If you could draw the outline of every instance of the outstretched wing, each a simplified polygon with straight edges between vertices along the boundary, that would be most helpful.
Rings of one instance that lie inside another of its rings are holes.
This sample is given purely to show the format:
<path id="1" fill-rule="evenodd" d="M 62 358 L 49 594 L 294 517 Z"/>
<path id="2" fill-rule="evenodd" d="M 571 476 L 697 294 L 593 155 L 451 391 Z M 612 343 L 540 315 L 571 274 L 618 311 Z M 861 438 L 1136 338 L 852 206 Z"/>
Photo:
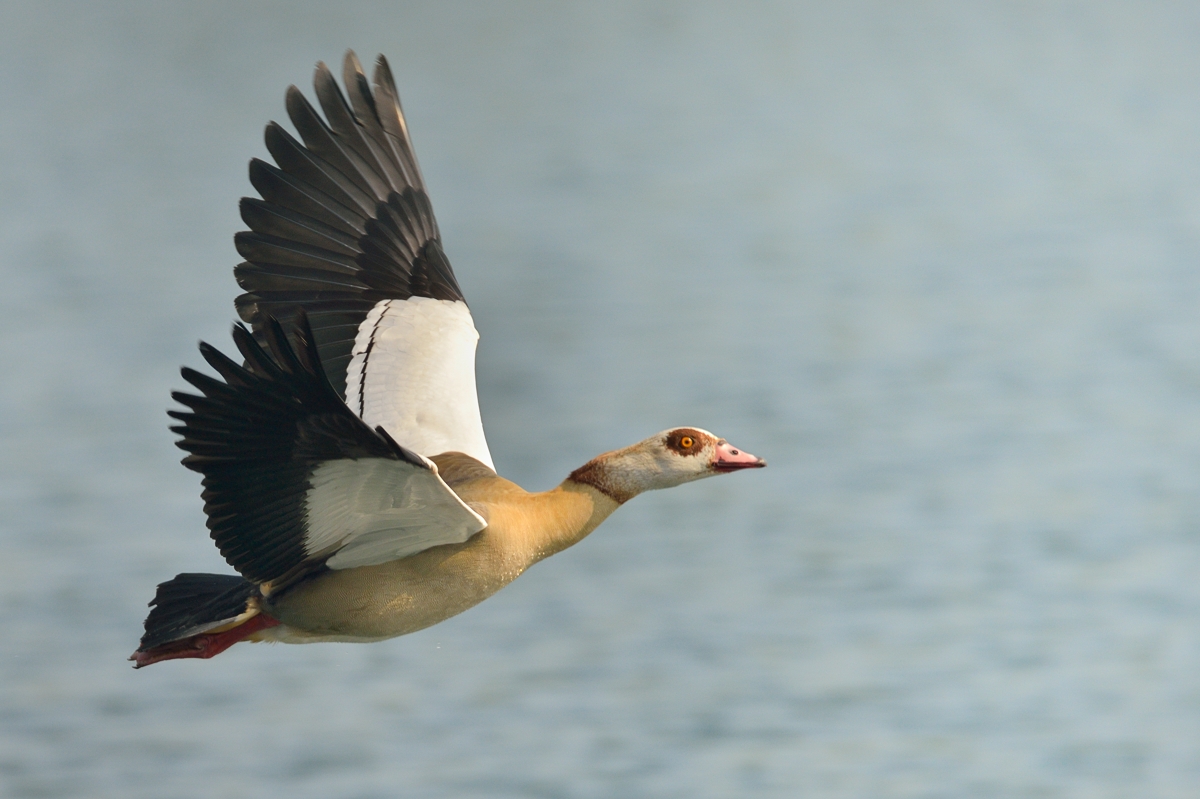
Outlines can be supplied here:
<path id="1" fill-rule="evenodd" d="M 373 91 L 354 53 L 346 54 L 343 76 L 350 102 L 345 99 L 328 67 L 319 62 L 314 75 L 315 92 L 325 116 L 323 120 L 294 85 L 287 92 L 287 111 L 303 143 L 272 122 L 265 130 L 266 144 L 277 166 L 255 159 L 250 164 L 250 180 L 263 199 L 243 198 L 242 217 L 251 230 L 237 234 L 235 242 L 245 261 L 234 270 L 244 293 L 235 302 L 240 316 L 260 335 L 268 315 L 291 327 L 299 311 L 306 310 L 327 379 L 350 408 L 371 426 L 384 426 L 397 441 L 427 456 L 458 450 L 492 466 L 479 412 L 474 366 L 478 332 L 444 251 L 388 65 L 382 56 L 377 60 Z"/>
<path id="2" fill-rule="evenodd" d="M 184 367 L 181 374 L 201 395 L 176 392 L 171 396 L 191 410 L 168 412 L 184 424 L 170 428 L 183 437 L 176 445 L 190 453 L 182 463 L 203 475 L 203 496 L 210 532 L 226 561 L 255 584 L 277 581 L 318 566 L 341 569 L 387 562 L 442 544 L 463 542 L 487 524 L 442 481 L 433 463 L 398 444 L 381 428 L 374 431 L 348 409 L 323 374 L 308 322 L 302 309 L 295 318 L 297 346 L 294 350 L 279 323 L 271 317 L 261 322 L 269 354 L 244 327 L 236 326 L 232 334 L 246 366 L 239 365 L 206 343 L 200 346 L 204 359 L 223 377 L 223 382 Z"/>

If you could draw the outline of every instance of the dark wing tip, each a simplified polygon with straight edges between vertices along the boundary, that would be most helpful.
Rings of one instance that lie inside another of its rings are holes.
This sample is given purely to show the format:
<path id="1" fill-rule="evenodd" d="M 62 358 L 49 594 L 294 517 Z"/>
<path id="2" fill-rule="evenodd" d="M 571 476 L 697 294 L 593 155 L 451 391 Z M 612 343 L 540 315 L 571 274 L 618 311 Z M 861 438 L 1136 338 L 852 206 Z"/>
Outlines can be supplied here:
<path id="1" fill-rule="evenodd" d="M 344 52 L 341 90 L 325 61 L 316 62 L 314 73 L 315 105 L 295 85 L 287 87 L 285 105 L 297 135 L 272 120 L 263 137 L 276 166 L 256 158 L 249 163 L 250 181 L 262 198 L 242 200 L 241 216 L 252 232 L 237 234 L 235 244 L 245 260 L 234 272 L 243 292 L 234 303 L 239 317 L 250 324 L 269 359 L 269 338 L 265 333 L 265 317 L 275 315 L 292 336 L 296 309 L 308 308 L 312 331 L 303 338 L 318 350 L 320 370 L 341 399 L 345 396 L 346 369 L 352 358 L 355 339 L 345 333 L 349 325 L 360 324 L 379 301 L 417 296 L 463 301 L 462 290 L 440 246 L 440 235 L 411 144 L 388 58 L 381 55 L 375 60 L 372 84 L 354 50 Z"/>

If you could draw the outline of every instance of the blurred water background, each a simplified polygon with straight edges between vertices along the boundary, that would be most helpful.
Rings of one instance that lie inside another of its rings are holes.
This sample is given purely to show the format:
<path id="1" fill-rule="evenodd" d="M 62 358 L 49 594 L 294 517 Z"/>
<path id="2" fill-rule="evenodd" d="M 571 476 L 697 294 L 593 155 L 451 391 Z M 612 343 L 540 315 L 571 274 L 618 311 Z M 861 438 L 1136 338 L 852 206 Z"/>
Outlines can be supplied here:
<path id="1" fill-rule="evenodd" d="M 1187 4 L 1105 3 L 240 3 L 8 3 L 0 14 L 0 796 L 23 797 L 1194 797 L 1200 776 L 1200 10 Z M 154 584 L 180 571 L 228 571 L 205 535 L 197 476 L 179 466 L 164 412 L 201 337 L 229 349 L 238 200 L 267 119 L 284 119 L 283 88 L 308 83 L 316 59 L 338 63 L 345 48 L 390 57 L 449 252 L 483 335 L 478 368 L 485 423 L 499 471 L 530 489 L 546 489 L 591 456 L 676 424 L 701 425 L 768 459 L 771 468 L 640 497 L 579 546 L 544 563 L 477 609 L 422 633 L 376 645 L 238 646 L 213 661 L 178 661 L 135 673 L 128 664 Z"/>

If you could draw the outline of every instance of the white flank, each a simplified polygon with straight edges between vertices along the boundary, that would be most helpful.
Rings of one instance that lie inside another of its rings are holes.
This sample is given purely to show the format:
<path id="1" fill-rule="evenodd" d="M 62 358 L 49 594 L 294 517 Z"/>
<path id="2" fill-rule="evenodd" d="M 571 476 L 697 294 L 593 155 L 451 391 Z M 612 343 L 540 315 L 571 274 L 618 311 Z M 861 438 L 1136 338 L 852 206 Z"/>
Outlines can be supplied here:
<path id="1" fill-rule="evenodd" d="M 484 434 L 479 409 L 475 377 L 475 353 L 479 337 L 466 303 L 413 296 L 406 300 L 387 300 L 377 303 L 360 326 L 347 372 L 347 404 L 371 426 L 383 426 L 396 442 L 427 457 L 450 451 L 466 453 L 494 469 Z"/>
<path id="2" fill-rule="evenodd" d="M 398 559 L 438 545 L 463 542 L 486 526 L 486 522 L 457 496 L 434 471 L 404 462 L 377 458 L 349 459 L 326 462 L 313 472 L 306 498 L 307 528 L 304 543 L 306 554 L 311 555 L 339 546 L 339 550 L 325 563 L 332 569 L 343 569 L 376 564 Z"/>

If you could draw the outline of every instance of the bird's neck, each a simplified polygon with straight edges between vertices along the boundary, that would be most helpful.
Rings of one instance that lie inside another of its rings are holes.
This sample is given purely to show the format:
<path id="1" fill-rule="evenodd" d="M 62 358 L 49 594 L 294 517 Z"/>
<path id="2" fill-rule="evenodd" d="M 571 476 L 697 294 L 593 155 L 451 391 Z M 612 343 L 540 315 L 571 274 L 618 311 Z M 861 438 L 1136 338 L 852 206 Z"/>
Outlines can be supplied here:
<path id="1" fill-rule="evenodd" d="M 454 486 L 455 491 L 484 516 L 489 525 L 483 536 L 506 553 L 505 558 L 513 558 L 513 565 L 521 570 L 582 540 L 619 507 L 619 503 L 590 485 L 581 484 L 569 478 L 552 490 L 538 493 L 528 493 L 515 484 L 494 475 Z"/>
<path id="2" fill-rule="evenodd" d="M 569 478 L 556 488 L 541 495 L 544 513 L 536 530 L 531 532 L 529 546 L 533 556 L 532 562 L 540 561 L 577 543 L 593 531 L 620 506 L 618 502 L 591 486 L 578 483 Z"/>
<path id="3" fill-rule="evenodd" d="M 484 539 L 493 543 L 521 569 L 574 545 L 588 535 L 627 500 L 646 490 L 662 487 L 660 476 L 644 446 L 639 444 L 598 456 L 574 471 L 558 486 L 547 492 L 530 493 L 466 456 L 450 453 L 434 457 L 440 471 L 456 493 L 484 516 L 488 523 L 488 531 Z"/>
<path id="4" fill-rule="evenodd" d="M 640 444 L 621 450 L 602 454 L 575 470 L 557 487 L 551 491 L 535 495 L 544 514 L 530 535 L 530 544 L 535 556 L 531 562 L 536 562 L 571 546 L 586 537 L 622 504 L 643 491 L 656 487 L 638 479 L 639 471 L 630 467 L 644 465 Z"/>

